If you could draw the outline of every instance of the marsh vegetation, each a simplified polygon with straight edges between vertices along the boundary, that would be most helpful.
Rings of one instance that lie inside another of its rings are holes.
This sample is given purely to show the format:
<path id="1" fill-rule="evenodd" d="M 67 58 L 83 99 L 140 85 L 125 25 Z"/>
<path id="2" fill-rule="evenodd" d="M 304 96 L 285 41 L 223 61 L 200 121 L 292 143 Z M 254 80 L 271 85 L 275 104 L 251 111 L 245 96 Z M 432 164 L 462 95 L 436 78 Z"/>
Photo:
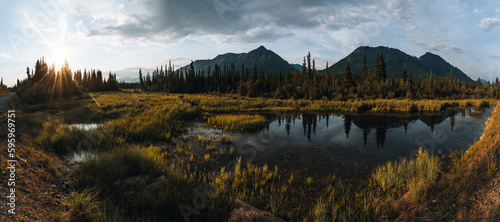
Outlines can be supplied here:
<path id="1" fill-rule="evenodd" d="M 178 221 L 187 219 L 197 221 L 224 221 L 230 217 L 233 201 L 238 199 L 288 221 L 367 221 L 416 219 L 425 214 L 425 208 L 437 201 L 442 201 L 442 211 L 452 209 L 459 219 L 465 207 L 455 204 L 465 201 L 473 188 L 466 184 L 489 178 L 496 173 L 496 148 L 500 142 L 496 135 L 499 112 L 493 113 L 481 139 L 465 152 L 436 152 L 423 147 L 413 156 L 403 152 L 399 156 L 365 165 L 361 156 L 376 157 L 389 147 L 386 137 L 391 127 L 405 133 L 419 127 L 416 122 L 430 123 L 425 127 L 433 136 L 443 112 L 450 116 L 451 132 L 461 124 L 454 118 L 459 109 L 482 109 L 495 106 L 499 86 L 457 81 L 450 72 L 450 78 L 439 81 L 432 76 L 415 79 L 410 75 L 402 79 L 388 78 L 384 70 L 376 70 L 376 76 L 351 74 L 348 62 L 344 73 L 319 75 L 309 64 L 304 63 L 302 72 L 273 76 L 255 72 L 251 77 L 245 69 L 238 74 L 234 69 L 216 69 L 211 77 L 198 74 L 191 68 L 186 75 L 172 69 L 158 70 L 149 81 L 141 81 L 144 90 L 126 90 L 115 92 L 94 92 L 101 90 L 116 90 L 116 75 L 110 74 L 107 82 L 101 81 L 103 75 L 98 71 L 72 73 L 67 64 L 59 71 L 38 60 L 34 74 L 18 84 L 20 97 L 19 106 L 26 114 L 26 121 L 31 127 L 29 134 L 39 153 L 51 153 L 62 157 L 72 152 L 89 152 L 73 170 L 71 181 L 73 191 L 64 208 L 52 214 L 55 221 Z M 299 142 L 281 148 L 275 143 L 280 134 L 273 131 L 283 123 L 282 133 L 303 139 L 306 145 L 294 152 Z M 320 133 L 331 139 L 314 145 L 317 123 L 325 120 L 326 126 Z M 199 134 L 185 133 L 194 122 L 217 133 Z M 342 147 L 344 135 L 360 142 L 352 150 Z M 378 150 L 368 155 L 357 150 L 375 143 Z M 99 124 L 95 129 L 71 128 L 70 124 Z M 469 112 L 480 124 L 484 124 L 482 112 Z M 302 123 L 303 135 L 295 135 L 295 121 Z M 328 119 L 334 117 L 332 135 L 328 134 Z M 383 67 L 383 55 L 377 55 L 378 67 Z M 342 172 L 363 172 L 363 176 L 346 174 Z M 355 153 L 356 159 L 345 158 L 347 153 Z M 58 175 L 58 167 L 52 167 L 53 174 Z M 329 160 L 328 152 L 338 156 Z M 265 135 L 255 140 L 255 135 Z"/>
<path id="2" fill-rule="evenodd" d="M 329 110 L 321 107 L 347 107 L 352 106 L 369 113 L 380 113 L 391 109 L 359 108 L 370 106 L 365 102 L 304 101 L 250 98 L 237 96 L 189 95 L 150 93 L 136 93 L 125 91 L 109 93 L 91 93 L 92 97 L 83 96 L 75 100 L 63 101 L 53 105 L 25 104 L 24 108 L 33 128 L 34 143 L 45 152 L 52 152 L 62 156 L 69 151 L 89 150 L 94 154 L 87 156 L 73 171 L 73 185 L 75 189 L 68 202 L 68 211 L 54 215 L 61 220 L 120 221 L 168 220 L 173 221 L 183 220 L 186 215 L 192 220 L 220 221 L 229 218 L 233 200 L 239 199 L 283 219 L 294 221 L 305 220 L 380 220 L 411 217 L 417 215 L 432 200 L 437 198 L 453 184 L 446 180 L 459 172 L 471 170 L 465 162 L 477 157 L 466 154 L 440 155 L 421 150 L 416 157 L 393 161 L 369 169 L 363 168 L 368 176 L 361 180 L 354 180 L 344 175 L 331 174 L 318 176 L 306 174 L 273 164 L 249 160 L 240 146 L 239 132 L 254 132 L 276 123 L 276 119 L 270 120 L 268 114 L 256 115 L 245 112 L 274 110 L 283 111 Z M 436 102 L 387 100 L 374 103 L 374 107 L 397 107 L 402 103 L 426 104 L 429 109 L 443 110 L 447 107 L 484 107 L 493 105 L 493 101 L 480 100 L 460 101 L 440 101 Z M 199 134 L 186 134 L 186 124 L 194 121 L 201 123 L 203 127 L 214 127 L 222 130 L 217 133 Z M 99 123 L 97 128 L 89 130 L 67 126 L 79 123 Z M 199 194 L 206 195 L 202 202 L 193 206 L 193 200 Z M 261 144 L 269 151 L 274 145 L 269 141 L 260 140 Z M 307 115 L 301 115 L 301 121 L 307 121 Z M 484 164 L 491 170 L 492 161 Z"/>

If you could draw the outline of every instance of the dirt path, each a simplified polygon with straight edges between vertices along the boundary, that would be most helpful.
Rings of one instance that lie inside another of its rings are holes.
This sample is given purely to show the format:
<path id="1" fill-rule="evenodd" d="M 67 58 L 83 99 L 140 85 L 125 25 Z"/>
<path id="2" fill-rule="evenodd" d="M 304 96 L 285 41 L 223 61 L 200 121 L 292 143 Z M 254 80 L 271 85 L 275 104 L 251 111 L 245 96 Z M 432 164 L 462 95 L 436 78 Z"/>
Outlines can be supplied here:
<path id="1" fill-rule="evenodd" d="M 14 92 L 13 92 L 2 96 L 0 96 L 0 110 L 2 110 L 7 107 L 9 101 L 14 97 L 16 93 Z"/>
<path id="2" fill-rule="evenodd" d="M 44 151 L 33 142 L 32 131 L 31 127 L 28 123 L 27 116 L 17 104 L 13 104 L 13 109 L 16 109 L 15 142 L 15 158 L 9 157 L 6 139 L 3 135 L 7 128 L 0 123 L 0 142 L 0 193 L 2 205 L 0 208 L 0 221 L 56 221 L 60 218 L 65 218 L 66 206 L 66 201 L 70 195 L 72 189 L 69 182 L 71 170 L 74 165 L 52 153 Z M 17 160 L 15 171 L 15 184 L 9 187 L 7 180 L 10 174 L 6 162 L 11 159 Z M 14 214 L 7 211 L 12 207 L 6 205 L 7 196 L 12 194 L 7 188 L 14 188 L 15 206 Z M 10 93 L 0 97 L 0 111 L 7 109 L 8 102 L 14 97 L 15 93 Z"/>

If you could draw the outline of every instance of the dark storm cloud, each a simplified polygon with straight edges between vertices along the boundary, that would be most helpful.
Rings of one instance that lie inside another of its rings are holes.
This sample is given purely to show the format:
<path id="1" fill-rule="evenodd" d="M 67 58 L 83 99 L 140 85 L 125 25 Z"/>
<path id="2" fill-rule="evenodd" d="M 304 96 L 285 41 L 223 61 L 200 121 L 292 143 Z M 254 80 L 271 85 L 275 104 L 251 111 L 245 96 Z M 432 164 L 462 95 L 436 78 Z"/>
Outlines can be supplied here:
<path id="1" fill-rule="evenodd" d="M 410 16 L 408 4 L 403 1 L 377 1 L 365 0 L 361 1 L 321 0 L 304 1 L 300 0 L 257 0 L 253 1 L 233 0 L 149 0 L 144 3 L 149 12 L 129 15 L 130 22 L 118 25 L 106 25 L 89 31 L 89 35 L 113 35 L 128 39 L 133 38 L 144 38 L 171 41 L 188 36 L 196 36 L 213 34 L 226 36 L 225 40 L 232 41 L 249 42 L 268 41 L 294 35 L 293 29 L 308 31 L 320 27 L 330 30 L 336 30 L 344 28 L 352 28 L 361 23 L 389 16 L 395 16 L 403 20 Z"/>

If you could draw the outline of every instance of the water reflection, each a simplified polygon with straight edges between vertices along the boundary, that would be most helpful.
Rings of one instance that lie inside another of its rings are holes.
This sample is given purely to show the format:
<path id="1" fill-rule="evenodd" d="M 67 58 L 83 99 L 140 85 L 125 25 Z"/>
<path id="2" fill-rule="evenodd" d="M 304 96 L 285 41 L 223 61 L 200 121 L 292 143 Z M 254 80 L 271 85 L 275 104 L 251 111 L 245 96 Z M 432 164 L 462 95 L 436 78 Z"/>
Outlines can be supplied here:
<path id="1" fill-rule="evenodd" d="M 369 114 L 347 113 L 321 114 L 306 113 L 302 114 L 292 113 L 265 114 L 270 121 L 268 127 L 256 133 L 233 133 L 233 143 L 237 152 L 246 160 L 261 165 L 277 166 L 285 171 L 316 177 L 321 176 L 337 175 L 346 178 L 360 178 L 368 176 L 373 168 L 386 162 L 414 156 L 420 147 L 434 153 L 438 152 L 447 153 L 451 151 L 465 150 L 478 139 L 482 133 L 487 119 L 492 114 L 492 109 L 476 110 L 450 110 L 438 113 L 421 113 L 417 114 L 403 113 Z"/>
<path id="2" fill-rule="evenodd" d="M 456 117 L 458 116 L 462 122 L 466 120 L 472 121 L 471 118 L 476 120 L 478 124 L 485 121 L 491 114 L 491 109 L 476 110 L 474 109 L 462 109 L 458 110 L 450 109 L 443 112 L 437 113 L 407 114 L 409 113 L 383 114 L 315 114 L 311 113 L 295 114 L 282 114 L 274 115 L 268 114 L 268 117 L 271 121 L 264 132 L 275 131 L 280 129 L 284 125 L 286 135 L 290 137 L 292 128 L 296 126 L 296 121 L 300 121 L 302 127 L 303 135 L 309 142 L 313 142 L 313 138 L 316 134 L 318 128 L 318 124 L 325 124 L 319 127 L 323 130 L 328 128 L 332 121 L 335 123 L 341 120 L 343 125 L 343 131 L 346 140 L 349 138 L 353 123 L 357 128 L 362 130 L 363 145 L 367 146 L 370 133 L 374 130 L 375 140 L 376 145 L 379 149 L 384 147 L 388 130 L 401 128 L 404 132 L 404 136 L 408 136 L 408 131 L 415 124 L 419 126 L 423 125 L 427 126 L 431 134 L 434 133 L 436 125 L 440 125 L 449 120 L 449 126 L 448 130 L 453 133 L 455 127 Z M 298 138 L 289 138 L 295 140 Z M 320 140 L 322 138 L 314 138 Z"/>
<path id="3" fill-rule="evenodd" d="M 200 133 L 213 134 L 230 134 L 233 138 L 233 145 L 235 149 L 235 156 L 258 165 L 278 166 L 281 172 L 317 178 L 335 175 L 346 179 L 353 178 L 362 179 L 370 175 L 374 168 L 389 161 L 399 160 L 405 157 L 413 157 L 420 147 L 434 153 L 440 152 L 445 153 L 463 150 L 468 148 L 479 139 L 484 129 L 486 120 L 490 117 L 493 110 L 488 108 L 480 110 L 470 109 L 451 109 L 436 113 L 387 113 L 383 114 L 335 113 L 326 114 L 310 113 L 271 113 L 263 114 L 270 120 L 267 127 L 256 133 L 233 133 L 203 127 L 199 124 L 187 130 L 196 135 Z"/>
<path id="4" fill-rule="evenodd" d="M 72 124 L 68 125 L 68 127 L 74 129 L 78 129 L 88 131 L 95 130 L 99 127 L 103 125 L 102 124 L 92 123 L 84 124 L 86 123 L 83 123 L 79 124 Z"/>

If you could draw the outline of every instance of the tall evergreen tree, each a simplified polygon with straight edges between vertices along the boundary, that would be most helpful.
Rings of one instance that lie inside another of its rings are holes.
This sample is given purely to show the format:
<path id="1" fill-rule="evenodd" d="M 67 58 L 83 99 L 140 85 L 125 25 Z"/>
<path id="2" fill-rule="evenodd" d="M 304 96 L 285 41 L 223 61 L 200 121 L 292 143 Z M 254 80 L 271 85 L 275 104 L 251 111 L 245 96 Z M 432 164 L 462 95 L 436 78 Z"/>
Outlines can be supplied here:
<path id="1" fill-rule="evenodd" d="M 142 71 L 143 70 L 139 69 L 139 78 L 140 84 L 143 89 L 146 89 L 144 82 L 143 75 L 142 76 Z"/>
<path id="2" fill-rule="evenodd" d="M 345 64 L 344 76 L 343 87 L 348 90 L 353 86 L 353 75 L 351 70 L 349 61 L 347 59 L 345 62 L 346 66 Z"/>
<path id="3" fill-rule="evenodd" d="M 364 50 L 363 54 L 362 65 L 362 72 L 363 80 L 367 80 L 370 76 L 370 71 L 369 66 L 367 60 L 366 53 Z"/>
<path id="4" fill-rule="evenodd" d="M 26 69 L 27 79 L 30 80 L 31 79 L 30 70 L 28 66 Z"/>
<path id="5" fill-rule="evenodd" d="M 375 77 L 377 81 L 386 80 L 387 78 L 387 74 L 385 60 L 382 50 L 381 49 L 379 53 L 378 51 L 376 55 L 375 68 Z"/>
<path id="6" fill-rule="evenodd" d="M 408 77 L 407 74 L 407 68 L 406 63 L 404 63 L 403 76 L 403 81 L 405 81 L 406 82 Z"/>

